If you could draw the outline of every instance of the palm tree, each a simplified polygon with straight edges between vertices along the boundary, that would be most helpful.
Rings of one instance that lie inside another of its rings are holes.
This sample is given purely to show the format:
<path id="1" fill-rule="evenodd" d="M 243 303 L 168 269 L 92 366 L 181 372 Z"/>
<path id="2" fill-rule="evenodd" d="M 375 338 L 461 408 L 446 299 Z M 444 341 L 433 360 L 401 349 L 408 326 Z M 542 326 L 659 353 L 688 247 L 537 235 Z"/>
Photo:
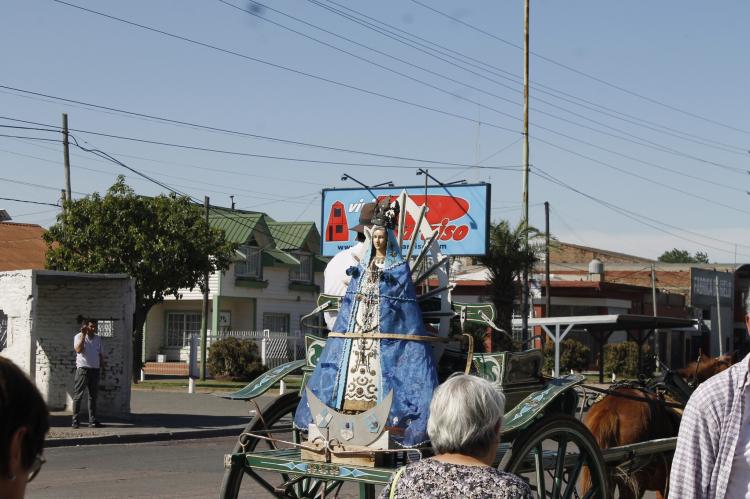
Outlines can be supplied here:
<path id="1" fill-rule="evenodd" d="M 538 230 L 521 222 L 513 229 L 506 219 L 490 225 L 490 239 L 489 250 L 486 256 L 480 258 L 480 262 L 488 269 L 490 276 L 490 296 L 498 314 L 496 324 L 507 332 L 512 332 L 512 319 L 514 307 L 514 301 L 520 296 L 522 288 L 521 283 L 523 272 L 525 268 L 531 272 L 541 253 L 543 246 Z M 529 245 L 527 249 L 525 242 L 528 233 Z"/>

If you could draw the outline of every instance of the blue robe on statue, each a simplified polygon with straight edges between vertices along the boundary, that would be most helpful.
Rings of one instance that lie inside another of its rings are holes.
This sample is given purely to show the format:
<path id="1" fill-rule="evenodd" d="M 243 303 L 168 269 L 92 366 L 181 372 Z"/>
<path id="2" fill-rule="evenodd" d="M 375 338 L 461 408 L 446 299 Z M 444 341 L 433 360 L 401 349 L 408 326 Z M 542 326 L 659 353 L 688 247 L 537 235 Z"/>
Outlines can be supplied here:
<path id="1" fill-rule="evenodd" d="M 426 429 L 432 395 L 438 383 L 430 342 L 393 339 L 381 339 L 379 345 L 380 372 L 377 399 L 378 404 L 393 390 L 393 400 L 386 426 L 393 428 L 391 432 L 392 441 L 405 447 L 419 446 L 428 440 Z M 379 293 L 379 333 L 427 336 L 408 265 L 403 259 L 393 232 L 387 229 L 388 239 L 385 259 L 378 285 Z M 338 411 L 342 409 L 348 366 L 353 340 L 343 337 L 328 338 L 313 373 L 306 385 L 326 405 Z M 362 303 L 356 300 L 373 255 L 372 244 L 367 244 L 368 248 L 359 265 L 346 271 L 352 277 L 342 301 L 333 332 L 342 333 L 355 333 L 356 309 Z M 302 398 L 295 414 L 295 425 L 305 430 L 313 420 L 307 401 L 307 394 L 303 391 Z"/>

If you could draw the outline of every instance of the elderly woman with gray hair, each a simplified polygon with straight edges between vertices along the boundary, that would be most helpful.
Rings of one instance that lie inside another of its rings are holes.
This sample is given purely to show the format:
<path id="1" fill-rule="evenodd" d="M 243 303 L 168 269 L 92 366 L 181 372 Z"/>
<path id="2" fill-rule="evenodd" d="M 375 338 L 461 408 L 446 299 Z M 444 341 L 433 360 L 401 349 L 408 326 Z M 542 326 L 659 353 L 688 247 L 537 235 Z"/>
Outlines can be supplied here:
<path id="1" fill-rule="evenodd" d="M 504 411 L 505 399 L 489 382 L 479 377 L 467 375 L 457 375 L 450 378 L 436 389 L 432 399 L 427 429 L 436 455 L 400 469 L 381 492 L 380 499 L 428 498 L 515 499 L 531 499 L 531 491 L 528 485 L 517 476 L 498 470 L 492 466 L 499 441 L 501 424 Z"/>

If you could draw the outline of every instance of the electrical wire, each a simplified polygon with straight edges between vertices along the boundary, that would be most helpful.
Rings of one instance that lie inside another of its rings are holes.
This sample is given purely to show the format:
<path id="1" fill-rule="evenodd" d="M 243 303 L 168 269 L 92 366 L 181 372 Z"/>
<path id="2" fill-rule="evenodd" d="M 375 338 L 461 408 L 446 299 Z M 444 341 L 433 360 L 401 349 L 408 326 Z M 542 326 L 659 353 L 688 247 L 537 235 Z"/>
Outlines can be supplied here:
<path id="1" fill-rule="evenodd" d="M 702 116 L 697 114 L 668 104 L 634 91 L 628 89 L 572 67 L 533 51 L 529 51 L 530 54 L 540 59 L 614 89 L 649 102 L 706 122 L 749 135 L 750 131 L 746 130 Z M 446 13 L 428 5 L 418 0 L 409 0 L 412 2 L 424 8 L 505 44 L 520 50 L 525 50 L 522 46 L 509 41 Z"/>
<path id="2" fill-rule="evenodd" d="M 227 49 L 155 28 L 142 24 L 137 23 L 61 0 L 51 0 L 57 3 L 97 15 L 136 27 L 213 50 L 254 62 L 262 64 L 281 70 L 334 85 L 413 107 L 470 122 L 476 122 L 473 118 L 448 111 L 385 94 L 328 78 L 323 76 L 310 73 Z M 517 134 L 521 131 L 490 122 L 484 122 L 487 126 Z"/>
<path id="3" fill-rule="evenodd" d="M 750 211 L 744 210 L 686 190 L 654 180 L 639 174 L 615 166 L 597 159 L 571 150 L 536 137 L 535 140 L 580 157 L 617 171 L 629 176 L 631 176 L 673 191 L 681 193 L 694 198 L 700 199 L 709 203 L 743 213 L 750 214 Z M 721 184 L 717 184 L 727 188 L 748 194 L 748 192 L 741 189 L 734 188 Z M 705 180 L 705 182 L 717 185 L 716 182 Z"/>
<path id="4" fill-rule="evenodd" d="M 695 156 L 673 148 L 665 146 L 626 131 L 588 117 L 565 108 L 543 100 L 537 99 L 549 105 L 605 128 L 612 130 L 624 136 L 604 131 L 589 125 L 585 124 L 542 110 L 536 109 L 537 113 L 592 131 L 628 142 L 694 160 L 711 165 L 718 166 L 737 172 L 746 173 L 741 169 Z M 520 122 L 520 117 L 457 94 L 452 91 L 434 85 L 368 59 L 272 20 L 255 12 L 241 8 L 225 0 L 216 0 L 220 3 L 311 40 L 387 71 L 464 101 Z M 357 45 L 421 70 L 488 95 L 517 106 L 521 105 L 520 103 L 447 76 L 416 65 L 410 62 L 360 43 L 268 6 L 255 0 L 250 0 L 256 5 Z M 534 125 L 539 128 L 568 137 L 569 136 L 546 127 Z"/>
<path id="5" fill-rule="evenodd" d="M 737 243 L 713 237 L 709 238 L 706 236 L 647 216 L 621 207 L 591 195 L 564 182 L 556 178 L 538 167 L 535 167 L 531 173 L 549 182 L 569 190 L 586 198 L 636 222 L 672 236 L 698 245 L 726 253 L 731 253 L 733 252 L 722 248 L 697 241 L 666 230 L 665 227 L 696 236 L 702 238 L 710 239 L 713 242 L 719 242 L 733 246 L 739 246 L 750 248 L 748 245 L 741 245 Z M 741 255 L 750 257 L 750 253 Z"/>
<path id="6" fill-rule="evenodd" d="M 233 135 L 244 136 L 250 138 L 266 140 L 294 145 L 347 153 L 413 162 L 435 164 L 449 166 L 464 167 L 475 166 L 470 164 L 448 162 L 421 158 L 409 157 L 342 148 L 261 135 L 215 127 L 184 121 L 115 108 L 36 92 L 8 86 L 0 85 L 0 88 L 8 89 L 16 92 L 43 97 L 63 102 L 78 104 L 101 110 L 105 110 L 130 116 L 200 129 Z M 0 119 L 4 119 L 18 122 L 35 124 L 37 123 L 4 116 L 0 116 Z M 509 165 L 505 166 L 499 165 L 504 168 L 520 168 L 520 165 Z"/>
<path id="7" fill-rule="evenodd" d="M 331 0 L 325 1 L 360 16 L 359 18 L 323 4 L 317 0 L 307 0 L 311 3 L 391 39 L 424 53 L 516 93 L 523 94 L 522 90 L 493 79 L 427 51 L 434 51 L 453 60 L 459 60 L 463 63 L 517 84 L 523 83 L 520 77 L 508 71 L 460 52 L 454 50 L 374 18 L 356 10 Z M 687 141 L 739 155 L 747 156 L 748 148 L 736 146 L 675 129 L 664 125 L 622 112 L 543 84 L 531 84 L 530 87 L 536 91 L 607 116 Z M 566 108 L 537 97 L 535 101 L 575 114 Z M 407 39 L 400 35 L 396 31 L 426 43 L 427 45 Z M 383 26 L 377 26 L 361 18 L 369 19 Z M 432 48 L 437 46 L 440 50 Z"/>
<path id="8" fill-rule="evenodd" d="M 59 207 L 61 205 L 51 203 L 20 199 L 3 197 L 0 197 L 0 200 L 6 201 L 10 201 L 14 202 L 31 204 L 51 206 Z"/>

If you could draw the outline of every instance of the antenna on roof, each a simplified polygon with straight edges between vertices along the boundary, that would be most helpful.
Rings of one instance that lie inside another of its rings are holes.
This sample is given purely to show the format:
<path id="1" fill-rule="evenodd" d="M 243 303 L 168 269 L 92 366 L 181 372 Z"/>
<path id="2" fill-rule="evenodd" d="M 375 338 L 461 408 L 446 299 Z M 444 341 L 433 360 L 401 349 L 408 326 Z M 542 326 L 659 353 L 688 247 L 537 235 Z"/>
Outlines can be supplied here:
<path id="1" fill-rule="evenodd" d="M 231 205 L 231 210 L 235 210 L 235 208 L 234 195 L 230 195 Z"/>

